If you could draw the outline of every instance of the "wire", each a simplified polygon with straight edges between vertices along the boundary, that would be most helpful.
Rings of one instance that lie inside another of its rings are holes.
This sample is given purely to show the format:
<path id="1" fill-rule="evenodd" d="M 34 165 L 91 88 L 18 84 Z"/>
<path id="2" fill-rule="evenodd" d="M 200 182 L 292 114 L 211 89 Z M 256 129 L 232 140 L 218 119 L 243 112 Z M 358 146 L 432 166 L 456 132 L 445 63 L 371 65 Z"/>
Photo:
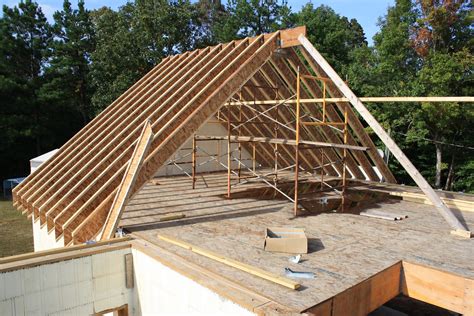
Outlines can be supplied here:
<path id="1" fill-rule="evenodd" d="M 439 141 L 434 140 L 421 137 L 414 137 L 417 139 L 427 141 L 433 143 L 441 144 L 444 145 L 449 146 L 466 149 L 473 150 L 474 150 L 474 147 L 469 146 L 465 146 L 457 144 L 450 143 Z M 408 137 L 409 135 L 399 132 L 395 132 L 391 131 L 394 133 L 406 136 Z M 411 135 L 410 137 L 412 137 Z"/>

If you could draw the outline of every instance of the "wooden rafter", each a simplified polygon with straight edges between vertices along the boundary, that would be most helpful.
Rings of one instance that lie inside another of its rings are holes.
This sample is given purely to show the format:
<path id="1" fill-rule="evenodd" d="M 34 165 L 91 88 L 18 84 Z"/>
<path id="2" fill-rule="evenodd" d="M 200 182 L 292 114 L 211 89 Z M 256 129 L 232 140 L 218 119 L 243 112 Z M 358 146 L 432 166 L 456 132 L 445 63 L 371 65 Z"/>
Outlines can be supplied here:
<path id="1" fill-rule="evenodd" d="M 121 217 L 124 207 L 130 196 L 130 191 L 135 182 L 139 170 L 147 152 L 153 136 L 150 122 L 147 121 L 138 140 L 124 176 L 117 192 L 110 211 L 106 220 L 101 238 L 103 240 L 113 238 Z"/>

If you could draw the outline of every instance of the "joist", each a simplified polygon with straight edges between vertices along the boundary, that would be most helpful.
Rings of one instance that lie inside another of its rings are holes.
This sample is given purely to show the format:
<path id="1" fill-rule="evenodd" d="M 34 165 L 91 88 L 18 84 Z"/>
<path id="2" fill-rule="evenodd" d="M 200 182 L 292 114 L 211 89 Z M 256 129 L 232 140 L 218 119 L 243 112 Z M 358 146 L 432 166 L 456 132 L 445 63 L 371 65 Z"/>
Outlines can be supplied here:
<path id="1" fill-rule="evenodd" d="M 150 122 L 148 120 L 144 126 L 144 127 L 124 176 L 119 188 L 104 226 L 104 230 L 101 237 L 102 240 L 113 238 L 123 211 L 125 204 L 130 196 L 130 191 L 136 180 L 139 170 L 147 152 L 153 136 Z"/>
<path id="2" fill-rule="evenodd" d="M 186 249 L 203 256 L 224 264 L 243 271 L 274 283 L 276 283 L 291 289 L 295 290 L 299 288 L 300 284 L 292 280 L 269 272 L 254 266 L 244 263 L 238 261 L 222 255 L 200 247 L 194 245 L 184 241 L 168 236 L 162 235 L 158 235 L 158 238 L 162 240 L 182 248 Z"/>
<path id="3" fill-rule="evenodd" d="M 272 138 L 266 137 L 240 136 L 231 136 L 230 140 L 236 142 L 257 142 L 277 144 L 286 145 L 296 146 L 295 140 L 291 139 Z M 351 150 L 367 151 L 367 147 L 339 144 L 320 142 L 301 140 L 299 144 L 303 144 L 311 146 L 320 147 L 341 148 L 341 149 L 345 148 Z M 216 136 L 196 135 L 196 139 L 203 140 L 225 140 L 229 139 L 229 136 Z"/>
<path id="4" fill-rule="evenodd" d="M 471 233 L 467 229 L 443 202 L 433 189 L 393 140 L 362 103 L 347 85 L 334 70 L 314 47 L 305 36 L 301 35 L 299 38 L 302 45 L 306 50 L 332 80 L 337 87 L 345 96 L 374 131 L 396 158 L 412 178 L 419 187 L 438 210 L 443 217 L 450 225 L 455 232 L 466 232 L 466 237 L 470 237 Z"/>

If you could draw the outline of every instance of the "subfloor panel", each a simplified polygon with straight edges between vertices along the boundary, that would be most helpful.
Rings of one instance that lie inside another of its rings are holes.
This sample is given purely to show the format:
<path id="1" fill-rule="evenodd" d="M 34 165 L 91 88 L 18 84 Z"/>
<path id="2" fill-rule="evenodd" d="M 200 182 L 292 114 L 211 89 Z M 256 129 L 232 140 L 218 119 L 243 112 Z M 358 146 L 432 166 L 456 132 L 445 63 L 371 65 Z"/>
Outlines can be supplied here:
<path id="1" fill-rule="evenodd" d="M 294 311 L 303 311 L 357 284 L 401 260 L 422 264 L 474 279 L 474 239 L 462 239 L 450 234 L 449 226 L 432 206 L 393 199 L 364 203 L 363 211 L 378 210 L 386 213 L 405 214 L 409 217 L 398 222 L 360 216 L 355 210 L 351 213 L 326 212 L 294 218 L 293 213 L 293 204 L 283 199 L 270 197 L 266 194 L 256 196 L 252 190 L 263 187 L 259 184 L 246 184 L 233 189 L 233 198 L 227 200 L 226 173 L 199 175 L 195 191 L 191 187 L 191 179 L 184 177 L 157 178 L 145 186 L 128 204 L 122 218 L 121 225 L 131 232 L 190 261 L 246 287 Z M 311 271 L 316 273 L 316 278 L 311 280 L 301 280 L 302 287 L 295 291 L 253 276 L 158 239 L 158 234 L 174 237 L 279 275 L 283 275 L 285 266 L 300 271 Z M 268 226 L 303 227 L 309 240 L 309 252 L 299 265 L 288 262 L 289 254 L 267 252 L 263 250 L 264 232 Z M 455 213 L 470 229 L 474 230 L 474 213 L 470 212 Z M 183 213 L 186 218 L 170 221 L 159 221 L 164 215 Z"/>

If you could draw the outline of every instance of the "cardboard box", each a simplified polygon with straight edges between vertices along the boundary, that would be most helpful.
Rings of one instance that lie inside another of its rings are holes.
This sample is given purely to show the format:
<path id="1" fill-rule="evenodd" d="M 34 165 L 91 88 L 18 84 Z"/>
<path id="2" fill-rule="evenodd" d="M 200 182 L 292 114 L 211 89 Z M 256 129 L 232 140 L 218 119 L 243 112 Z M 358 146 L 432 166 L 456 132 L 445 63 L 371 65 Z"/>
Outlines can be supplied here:
<path id="1" fill-rule="evenodd" d="M 289 253 L 296 254 L 303 254 L 307 253 L 308 249 L 308 241 L 303 229 L 299 228 L 275 227 L 270 227 L 266 229 L 264 246 L 264 250 L 268 251 Z"/>

